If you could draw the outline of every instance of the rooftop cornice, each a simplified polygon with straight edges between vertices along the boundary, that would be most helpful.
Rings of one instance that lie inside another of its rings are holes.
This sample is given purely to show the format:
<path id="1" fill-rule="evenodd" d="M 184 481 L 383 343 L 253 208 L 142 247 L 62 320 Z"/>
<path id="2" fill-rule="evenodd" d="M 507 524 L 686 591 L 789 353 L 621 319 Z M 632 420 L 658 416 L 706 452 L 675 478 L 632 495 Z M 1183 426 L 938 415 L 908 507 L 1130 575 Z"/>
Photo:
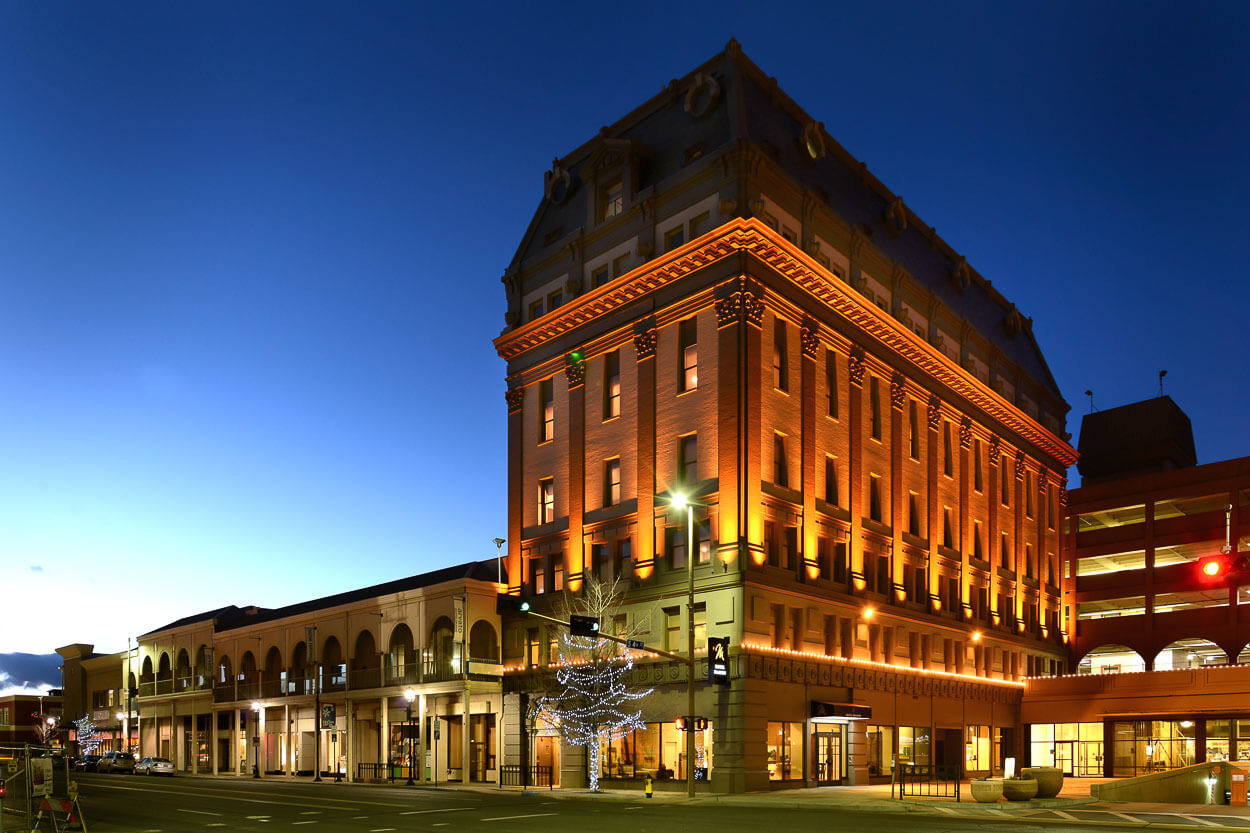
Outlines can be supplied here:
<path id="1" fill-rule="evenodd" d="M 894 354 L 904 359 L 1067 468 L 1079 457 L 1074 448 L 1023 412 L 924 340 L 897 324 L 891 317 L 855 294 L 849 286 L 756 218 L 735 218 L 696 240 L 640 266 L 609 283 L 537 319 L 499 336 L 494 342 L 498 354 L 509 362 L 600 317 L 624 307 L 689 274 L 736 254 L 748 254 L 767 265 Z"/>

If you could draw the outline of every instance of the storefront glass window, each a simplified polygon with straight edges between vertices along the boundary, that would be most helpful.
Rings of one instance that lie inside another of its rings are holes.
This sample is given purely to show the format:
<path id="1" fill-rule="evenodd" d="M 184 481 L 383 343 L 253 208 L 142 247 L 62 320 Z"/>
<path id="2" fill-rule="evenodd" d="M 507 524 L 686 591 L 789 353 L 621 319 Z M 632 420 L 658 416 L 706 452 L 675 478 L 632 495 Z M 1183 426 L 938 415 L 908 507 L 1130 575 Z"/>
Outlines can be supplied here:
<path id="1" fill-rule="evenodd" d="M 769 780 L 787 780 L 804 778 L 804 745 L 804 724 L 797 722 L 769 722 L 768 726 L 767 753 Z"/>
<path id="2" fill-rule="evenodd" d="M 1236 720 L 1237 742 L 1237 760 L 1242 761 L 1250 761 L 1250 720 Z"/>
<path id="3" fill-rule="evenodd" d="M 637 730 L 617 740 L 600 744 L 600 779 L 618 779 L 641 778 L 648 775 L 657 780 L 673 779 L 680 780 L 686 778 L 685 761 L 685 734 L 673 722 L 646 724 L 646 728 Z M 695 733 L 696 779 L 701 780 L 707 777 L 712 765 L 713 726 L 709 720 L 708 729 Z"/>
<path id="4" fill-rule="evenodd" d="M 894 754 L 894 728 L 890 726 L 868 725 L 867 730 L 867 760 L 869 775 L 873 777 L 893 774 Z"/>
<path id="5" fill-rule="evenodd" d="M 1229 760 L 1230 746 L 1231 720 L 1206 720 L 1206 761 L 1211 762 L 1225 761 Z"/>
<path id="6" fill-rule="evenodd" d="M 1030 761 L 1032 766 L 1057 766 L 1067 775 L 1074 776 L 1096 777 L 1103 774 L 1103 727 L 1101 723 L 1033 724 L 1030 728 Z"/>
<path id="7" fill-rule="evenodd" d="M 1118 722 L 1114 724 L 1115 743 L 1113 769 L 1113 776 L 1127 776 L 1172 769 L 1192 765 L 1195 760 L 1195 741 L 1196 723 L 1192 720 L 1174 721 L 1148 721 Z"/>
<path id="8" fill-rule="evenodd" d="M 898 727 L 899 742 L 898 757 L 900 762 L 908 762 L 924 766 L 931 764 L 931 731 L 929 727 Z"/>
<path id="9" fill-rule="evenodd" d="M 988 772 L 992 770 L 990 742 L 990 726 L 967 726 L 965 733 L 965 772 L 982 771 Z"/>

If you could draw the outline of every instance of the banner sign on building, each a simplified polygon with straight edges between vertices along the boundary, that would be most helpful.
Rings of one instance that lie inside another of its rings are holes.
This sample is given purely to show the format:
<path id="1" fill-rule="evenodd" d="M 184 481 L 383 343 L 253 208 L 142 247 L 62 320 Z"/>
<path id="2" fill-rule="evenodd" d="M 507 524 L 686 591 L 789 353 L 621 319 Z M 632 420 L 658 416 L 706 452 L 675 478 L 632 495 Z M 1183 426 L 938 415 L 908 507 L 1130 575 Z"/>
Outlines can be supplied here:
<path id="1" fill-rule="evenodd" d="M 336 726 L 336 710 L 334 704 L 324 704 L 321 706 L 320 729 L 334 729 Z"/>
<path id="2" fill-rule="evenodd" d="M 708 642 L 707 658 L 708 664 L 708 679 L 709 683 L 724 685 L 730 685 L 729 670 L 729 637 L 709 637 Z"/>
<path id="3" fill-rule="evenodd" d="M 461 597 L 454 600 L 454 641 L 457 643 L 463 643 L 465 636 L 465 616 L 464 607 L 465 601 Z"/>

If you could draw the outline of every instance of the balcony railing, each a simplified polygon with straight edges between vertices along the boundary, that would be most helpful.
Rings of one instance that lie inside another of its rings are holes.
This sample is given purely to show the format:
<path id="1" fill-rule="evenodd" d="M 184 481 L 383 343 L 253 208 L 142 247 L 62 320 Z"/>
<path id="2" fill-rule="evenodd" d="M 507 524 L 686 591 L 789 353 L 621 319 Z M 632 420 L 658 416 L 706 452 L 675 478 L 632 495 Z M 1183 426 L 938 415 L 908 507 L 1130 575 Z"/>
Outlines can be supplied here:
<path id="1" fill-rule="evenodd" d="M 352 689 L 367 689 L 381 687 L 381 668 L 375 667 L 376 668 L 352 669 L 349 673 L 349 684 Z"/>

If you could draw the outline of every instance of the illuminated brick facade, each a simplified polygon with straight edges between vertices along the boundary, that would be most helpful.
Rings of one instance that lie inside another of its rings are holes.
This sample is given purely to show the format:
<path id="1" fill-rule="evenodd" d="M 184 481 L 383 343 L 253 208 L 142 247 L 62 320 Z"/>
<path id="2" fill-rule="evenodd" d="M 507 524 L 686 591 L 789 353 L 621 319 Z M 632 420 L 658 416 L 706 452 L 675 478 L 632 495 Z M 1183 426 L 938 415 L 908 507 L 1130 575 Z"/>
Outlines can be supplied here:
<path id="1" fill-rule="evenodd" d="M 727 50 L 552 166 L 542 203 L 505 278 L 508 324 L 495 346 L 508 363 L 509 486 L 508 573 L 512 590 L 542 606 L 558 589 L 577 593 L 585 575 L 623 575 L 629 582 L 628 622 L 655 648 L 686 627 L 684 532 L 665 499 L 678 490 L 699 500 L 696 623 L 732 640 L 734 685 L 723 691 L 701 686 L 698 710 L 715 724 L 711 789 L 737 792 L 787 783 L 857 783 L 887 772 L 891 756 L 905 753 L 897 727 L 926 728 L 929 758 L 987 770 L 989 760 L 964 758 L 967 726 L 1013 745 L 1023 676 L 1063 670 L 1067 654 L 1059 601 L 1059 514 L 1066 468 L 1076 457 L 1062 434 L 1066 409 L 1032 337 L 1030 323 L 731 44 Z M 684 668 L 643 660 L 636 679 L 662 683 L 643 717 L 657 723 L 684 712 Z M 809 712 L 819 703 L 866 705 L 874 716 L 840 724 L 836 762 Z M 505 623 L 504 663 L 522 668 L 548 660 L 528 655 L 536 624 L 521 620 Z M 506 685 L 519 694 L 543 686 L 541 671 L 518 670 Z M 505 729 L 513 759 L 535 751 L 520 725 Z M 581 753 L 564 748 L 560 765 L 566 784 L 581 772 Z M 780 753 L 772 732 L 803 737 Z M 641 775 L 638 760 L 624 774 Z"/>

